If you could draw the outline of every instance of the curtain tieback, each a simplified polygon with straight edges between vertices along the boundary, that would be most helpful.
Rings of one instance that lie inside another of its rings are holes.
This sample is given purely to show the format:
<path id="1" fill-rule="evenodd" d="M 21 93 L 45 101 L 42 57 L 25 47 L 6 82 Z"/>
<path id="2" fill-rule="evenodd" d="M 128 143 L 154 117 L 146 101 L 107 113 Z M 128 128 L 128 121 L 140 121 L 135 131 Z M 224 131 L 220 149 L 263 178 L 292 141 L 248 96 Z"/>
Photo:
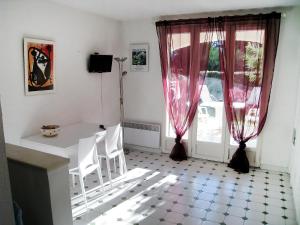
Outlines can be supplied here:
<path id="1" fill-rule="evenodd" d="M 240 141 L 238 150 L 245 150 L 246 146 L 246 142 L 244 141 Z"/>
<path id="2" fill-rule="evenodd" d="M 178 144 L 182 143 L 181 142 L 181 138 L 183 138 L 179 135 L 177 135 L 175 139 L 175 143 Z"/>

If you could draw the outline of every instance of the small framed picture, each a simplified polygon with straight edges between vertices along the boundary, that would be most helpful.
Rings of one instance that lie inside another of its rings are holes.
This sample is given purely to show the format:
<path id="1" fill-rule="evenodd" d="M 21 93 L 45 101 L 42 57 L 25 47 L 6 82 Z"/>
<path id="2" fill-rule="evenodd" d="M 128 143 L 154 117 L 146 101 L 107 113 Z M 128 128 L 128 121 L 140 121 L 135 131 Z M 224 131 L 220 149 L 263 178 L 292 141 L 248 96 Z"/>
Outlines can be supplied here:
<path id="1" fill-rule="evenodd" d="M 145 43 L 140 43 L 142 44 L 131 44 L 130 47 L 130 70 L 134 72 L 148 72 L 149 70 L 149 44 Z"/>
<path id="2" fill-rule="evenodd" d="M 24 56 L 25 86 L 25 94 L 28 95 L 44 94 L 53 93 L 55 90 L 55 43 L 52 41 L 40 40 L 38 39 L 24 38 Z"/>

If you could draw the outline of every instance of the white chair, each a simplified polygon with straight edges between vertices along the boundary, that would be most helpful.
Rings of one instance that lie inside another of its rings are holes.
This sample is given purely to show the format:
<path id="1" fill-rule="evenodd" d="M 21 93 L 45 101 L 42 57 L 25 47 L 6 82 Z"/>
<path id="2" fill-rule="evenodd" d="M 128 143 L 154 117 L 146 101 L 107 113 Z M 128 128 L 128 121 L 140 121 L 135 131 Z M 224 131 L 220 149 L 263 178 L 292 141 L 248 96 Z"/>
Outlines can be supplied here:
<path id="1" fill-rule="evenodd" d="M 101 136 L 101 132 L 97 133 L 96 136 L 96 140 L 98 147 L 98 155 L 100 162 L 100 166 L 102 158 L 106 159 L 107 168 L 109 181 L 110 181 L 110 185 L 112 186 L 112 181 L 110 164 L 110 160 L 113 159 L 114 161 L 114 169 L 115 173 L 117 172 L 116 163 L 116 162 L 115 158 L 118 157 L 119 161 L 119 170 L 121 175 L 122 175 L 127 172 L 127 168 L 123 149 L 123 143 L 122 128 L 119 123 L 118 125 L 111 127 L 107 127 L 106 131 L 106 135 L 104 141 L 102 141 Z"/>
<path id="2" fill-rule="evenodd" d="M 78 149 L 78 157 L 77 161 L 78 163 L 78 167 L 69 170 L 69 174 L 72 175 L 73 185 L 74 185 L 75 180 L 75 176 L 79 176 L 79 179 L 86 208 L 87 208 L 87 199 L 84 182 L 84 178 L 89 174 L 90 174 L 94 171 L 97 170 L 98 175 L 101 187 L 102 185 L 103 187 L 103 180 L 101 170 L 101 168 L 97 154 L 96 136 L 92 136 L 92 137 L 81 139 L 79 140 Z M 101 137 L 100 132 L 97 136 L 98 140 L 103 139 L 104 139 L 105 135 L 106 132 L 101 132 L 102 136 Z"/>
<path id="3" fill-rule="evenodd" d="M 206 123 L 208 122 L 209 117 L 208 108 L 205 106 L 199 106 L 198 113 L 198 117 L 201 122 Z"/>

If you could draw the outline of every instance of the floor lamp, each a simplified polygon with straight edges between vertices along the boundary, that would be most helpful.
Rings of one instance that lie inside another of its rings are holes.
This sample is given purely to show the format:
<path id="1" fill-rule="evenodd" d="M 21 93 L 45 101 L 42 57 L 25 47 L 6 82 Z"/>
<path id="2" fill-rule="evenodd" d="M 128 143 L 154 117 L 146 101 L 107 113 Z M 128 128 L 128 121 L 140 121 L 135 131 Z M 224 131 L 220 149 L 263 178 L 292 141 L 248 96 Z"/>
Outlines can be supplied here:
<path id="1" fill-rule="evenodd" d="M 123 71 L 123 64 L 127 59 L 127 57 L 121 57 L 123 58 L 117 57 L 113 59 L 118 62 L 119 70 L 119 75 L 120 93 L 120 120 L 122 128 L 123 142 L 123 147 L 125 154 L 127 154 L 129 153 L 129 149 L 125 149 L 124 146 L 124 111 L 123 91 L 123 75 L 124 77 L 127 73 L 127 71 Z"/>

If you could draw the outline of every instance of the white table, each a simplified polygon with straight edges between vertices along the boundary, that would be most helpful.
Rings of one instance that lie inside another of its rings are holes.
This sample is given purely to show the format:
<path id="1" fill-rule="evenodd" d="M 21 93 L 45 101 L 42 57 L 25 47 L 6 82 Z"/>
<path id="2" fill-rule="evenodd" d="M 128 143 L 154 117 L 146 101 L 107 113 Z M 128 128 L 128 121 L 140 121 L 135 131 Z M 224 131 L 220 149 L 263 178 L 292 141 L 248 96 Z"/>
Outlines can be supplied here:
<path id="1" fill-rule="evenodd" d="M 58 135 L 54 137 L 46 137 L 41 134 L 40 133 L 32 136 L 22 138 L 20 144 L 21 146 L 43 152 L 63 157 L 69 158 L 73 155 L 79 140 L 80 139 L 89 137 L 102 130 L 98 124 L 94 124 L 90 123 L 81 122 L 74 124 L 68 126 L 62 127 Z"/>
<path id="2" fill-rule="evenodd" d="M 57 136 L 53 137 L 46 137 L 40 134 L 22 138 L 20 142 L 20 146 L 33 150 L 50 154 L 70 159 L 70 163 L 74 162 L 73 156 L 76 156 L 78 142 L 80 138 L 86 138 L 91 136 L 100 131 L 102 131 L 97 124 L 94 124 L 81 122 L 74 124 L 68 126 L 62 127 L 60 132 Z M 69 182 L 68 165 L 64 166 L 54 170 L 48 171 L 48 178 L 49 182 L 52 213 L 53 221 L 54 225 L 72 225 L 72 214 L 69 189 Z"/>

